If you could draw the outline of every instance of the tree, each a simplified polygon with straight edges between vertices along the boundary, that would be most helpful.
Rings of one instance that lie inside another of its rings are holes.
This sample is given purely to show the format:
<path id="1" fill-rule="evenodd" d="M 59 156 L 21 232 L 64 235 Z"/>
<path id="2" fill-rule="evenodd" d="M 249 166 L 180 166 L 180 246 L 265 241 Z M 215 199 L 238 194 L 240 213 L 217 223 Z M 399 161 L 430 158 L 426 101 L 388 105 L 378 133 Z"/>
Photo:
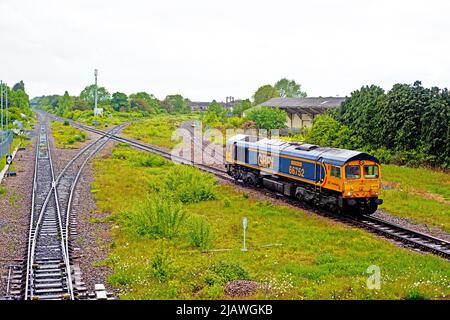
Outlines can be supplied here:
<path id="1" fill-rule="evenodd" d="M 241 100 L 236 103 L 233 108 L 233 115 L 241 117 L 246 110 L 252 107 L 252 104 L 250 100 L 248 99 L 244 100 Z"/>
<path id="2" fill-rule="evenodd" d="M 120 111 L 122 107 L 123 108 L 128 109 L 129 106 L 128 97 L 125 93 L 120 92 L 116 92 L 112 94 L 111 101 L 111 105 L 115 111 Z"/>
<path id="3" fill-rule="evenodd" d="M 406 84 L 395 84 L 387 95 L 387 103 L 382 113 L 382 120 L 380 124 L 381 134 L 384 140 L 385 145 L 390 149 L 397 150 L 412 150 L 417 148 L 421 130 L 421 123 L 420 119 L 425 107 L 428 103 L 429 97 L 428 89 L 423 88 L 420 82 L 416 81 L 413 86 Z"/>
<path id="4" fill-rule="evenodd" d="M 208 107 L 208 113 L 213 113 L 217 115 L 215 116 L 221 117 L 224 115 L 225 111 L 225 110 L 222 105 L 217 102 L 215 101 L 217 100 L 212 100 L 214 101 L 210 103 Z"/>
<path id="5" fill-rule="evenodd" d="M 80 94 L 80 99 L 86 101 L 86 102 L 94 104 L 96 86 L 94 85 L 88 85 Z M 109 101 L 111 97 L 110 98 L 110 93 L 103 87 L 98 87 L 98 103 L 101 104 L 107 104 Z"/>
<path id="6" fill-rule="evenodd" d="M 17 91 L 17 90 L 21 90 L 25 92 L 25 85 L 22 79 L 21 81 L 17 83 L 14 85 L 12 90 Z"/>
<path id="7" fill-rule="evenodd" d="M 422 116 L 420 118 L 422 131 L 420 138 L 422 151 L 433 156 L 433 159 L 428 159 L 435 165 L 442 164 L 447 167 L 450 167 L 450 101 L 448 89 L 441 90 L 434 86 L 430 91 L 430 99 L 428 104 L 424 108 Z"/>
<path id="8" fill-rule="evenodd" d="M 64 95 L 58 98 L 58 102 L 56 110 L 56 114 L 60 116 L 63 116 L 65 112 L 70 110 L 71 109 L 73 105 L 73 101 L 72 96 L 71 98 L 66 90 L 64 94 Z"/>
<path id="9" fill-rule="evenodd" d="M 386 95 L 383 89 L 377 86 L 374 85 L 370 86 L 365 86 L 358 90 L 352 92 L 350 97 L 334 112 L 335 118 L 345 125 L 356 135 L 361 136 L 363 145 L 357 147 L 363 147 L 368 145 L 368 144 L 376 148 L 384 145 L 384 138 L 379 124 L 382 120 L 384 111 L 386 106 Z"/>
<path id="10" fill-rule="evenodd" d="M 316 144 L 322 147 L 331 147 L 349 149 L 353 149 L 355 145 L 360 144 L 360 137 L 353 134 L 351 130 L 330 115 L 324 114 L 325 115 L 320 115 L 314 118 L 313 125 L 306 137 L 306 141 L 309 143 Z"/>
<path id="11" fill-rule="evenodd" d="M 91 103 L 87 101 L 82 99 L 79 97 L 75 97 L 73 100 L 73 105 L 72 109 L 75 110 L 80 110 L 82 111 L 92 109 Z"/>
<path id="12" fill-rule="evenodd" d="M 287 115 L 285 111 L 278 108 L 265 107 L 261 107 L 248 112 L 247 117 L 251 121 L 255 122 L 257 128 L 260 129 L 272 130 L 275 129 L 282 129 L 286 127 L 286 121 Z"/>
<path id="13" fill-rule="evenodd" d="M 369 151 L 373 150 L 380 153 L 381 157 L 388 155 L 385 159 L 392 158 L 399 162 L 415 165 L 424 164 L 439 165 L 443 167 L 450 167 L 450 97 L 447 89 L 442 90 L 436 87 L 430 88 L 424 88 L 418 80 L 413 85 L 407 84 L 396 84 L 386 93 L 379 87 L 373 85 L 363 87 L 359 90 L 353 92 L 350 97 L 338 108 L 331 112 L 331 117 L 315 119 L 310 135 L 311 141 L 315 143 Z M 344 138 L 349 132 L 352 139 Z M 336 131 L 340 134 L 332 134 Z"/>
<path id="14" fill-rule="evenodd" d="M 10 90 L 7 86 L 8 94 L 8 103 L 9 107 L 17 107 L 17 108 L 25 110 L 25 109 L 29 109 L 29 97 L 25 92 L 24 90 L 20 89 L 14 90 Z"/>
<path id="15" fill-rule="evenodd" d="M 301 90 L 301 85 L 296 83 L 294 80 L 289 80 L 285 78 L 283 78 L 276 83 L 274 87 L 279 93 L 280 97 L 285 98 L 302 98 L 307 96 L 307 93 Z"/>
<path id="16" fill-rule="evenodd" d="M 164 100 L 161 105 L 167 112 L 172 113 L 190 113 L 191 111 L 189 100 L 185 98 L 178 94 L 174 95 L 168 95 Z"/>
<path id="17" fill-rule="evenodd" d="M 162 111 L 160 101 L 152 94 L 151 94 L 144 92 L 136 92 L 138 93 L 131 94 L 130 97 L 131 100 L 135 100 L 135 99 L 139 100 L 144 101 L 147 106 L 147 111 L 151 113 L 159 113 Z M 142 105 L 141 101 L 138 103 Z"/>
<path id="18" fill-rule="evenodd" d="M 272 98 L 278 97 L 281 95 L 280 94 L 277 89 L 270 85 L 265 85 L 258 88 L 258 90 L 253 94 L 254 105 L 257 105 L 262 103 Z"/>

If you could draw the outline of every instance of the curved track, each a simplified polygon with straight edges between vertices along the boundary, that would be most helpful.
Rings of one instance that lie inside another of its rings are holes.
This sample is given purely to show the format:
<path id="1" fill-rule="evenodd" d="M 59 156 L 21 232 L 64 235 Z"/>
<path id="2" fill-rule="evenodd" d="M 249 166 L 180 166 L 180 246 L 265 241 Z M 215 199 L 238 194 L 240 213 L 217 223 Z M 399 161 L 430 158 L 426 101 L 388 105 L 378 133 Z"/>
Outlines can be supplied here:
<path id="1" fill-rule="evenodd" d="M 76 234 L 76 223 L 72 208 L 74 196 L 77 184 L 83 169 L 91 157 L 103 147 L 112 136 L 122 129 L 123 125 L 116 127 L 109 132 L 100 132 L 100 137 L 79 151 L 62 170 L 57 177 L 55 174 L 49 142 L 47 124 L 41 124 L 38 139 L 36 143 L 36 151 L 30 224 L 26 257 L 26 261 L 22 270 L 15 270 L 11 277 L 16 281 L 20 280 L 12 294 L 14 299 L 40 299 L 44 300 L 53 299 L 68 299 L 72 300 L 84 295 L 85 289 L 79 275 L 73 270 L 72 251 L 70 244 L 70 235 Z"/>
<path id="2" fill-rule="evenodd" d="M 429 252 L 441 256 L 450 261 L 450 242 L 403 227 L 374 217 L 366 216 L 359 217 L 355 216 L 339 215 L 332 215 L 328 212 L 325 212 L 316 208 L 311 208 L 310 206 L 301 204 L 294 199 L 263 188 L 263 190 L 267 195 L 277 198 L 283 198 L 290 201 L 290 203 L 303 208 L 311 209 L 320 214 L 337 219 L 347 224 L 358 226 L 380 235 L 400 242 L 405 246 L 410 247 L 425 252 Z M 164 149 L 152 146 L 130 139 L 115 135 L 111 135 L 111 138 L 120 142 L 127 143 L 136 148 L 141 150 L 158 154 L 167 159 L 171 159 L 183 164 L 194 165 L 203 171 L 211 173 L 224 180 L 229 181 L 236 182 L 234 179 L 226 174 L 225 170 L 207 165 L 194 163 L 185 159 L 178 157 L 172 155 Z M 103 131 L 72 121 L 72 125 L 80 129 L 100 134 L 104 132 Z M 65 120 L 52 115 L 51 117 L 59 121 Z"/>

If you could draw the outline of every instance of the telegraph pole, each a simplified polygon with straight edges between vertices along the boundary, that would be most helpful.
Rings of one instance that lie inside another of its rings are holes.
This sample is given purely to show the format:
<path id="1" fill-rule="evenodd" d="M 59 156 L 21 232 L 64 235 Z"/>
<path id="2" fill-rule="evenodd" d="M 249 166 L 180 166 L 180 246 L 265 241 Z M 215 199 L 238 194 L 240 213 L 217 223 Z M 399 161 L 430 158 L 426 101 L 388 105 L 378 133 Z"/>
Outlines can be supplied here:
<path id="1" fill-rule="evenodd" d="M 5 93 L 6 97 L 5 101 L 6 111 L 5 116 L 6 114 L 6 131 L 8 132 L 9 119 L 8 108 L 8 90 L 6 85 L 5 88 Z"/>
<path id="2" fill-rule="evenodd" d="M 4 133 L 3 130 L 3 82 L 4 81 L 0 80 L 0 89 L 1 111 L 1 142 L 3 142 Z"/>
<path id="3" fill-rule="evenodd" d="M 98 109 L 97 108 L 97 104 L 98 94 L 97 90 L 98 91 L 97 81 L 98 71 L 99 70 L 95 69 L 95 95 L 94 100 L 95 98 L 94 106 L 94 110 Z"/>

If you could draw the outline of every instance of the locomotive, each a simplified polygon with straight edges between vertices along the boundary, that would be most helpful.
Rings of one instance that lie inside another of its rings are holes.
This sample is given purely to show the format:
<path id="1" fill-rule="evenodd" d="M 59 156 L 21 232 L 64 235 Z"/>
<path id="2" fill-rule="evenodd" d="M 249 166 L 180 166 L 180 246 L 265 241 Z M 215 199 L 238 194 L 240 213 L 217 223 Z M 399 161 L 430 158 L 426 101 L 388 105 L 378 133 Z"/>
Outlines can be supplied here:
<path id="1" fill-rule="evenodd" d="M 235 179 L 256 187 L 264 187 L 290 197 L 294 197 L 307 203 L 335 211 L 340 213 L 363 214 L 369 215 L 375 212 L 383 200 L 379 198 L 381 186 L 380 178 L 381 174 L 380 161 L 376 158 L 366 153 L 351 150 L 321 147 L 316 145 L 264 138 L 242 134 L 238 134 L 227 140 L 226 149 L 226 172 Z"/>

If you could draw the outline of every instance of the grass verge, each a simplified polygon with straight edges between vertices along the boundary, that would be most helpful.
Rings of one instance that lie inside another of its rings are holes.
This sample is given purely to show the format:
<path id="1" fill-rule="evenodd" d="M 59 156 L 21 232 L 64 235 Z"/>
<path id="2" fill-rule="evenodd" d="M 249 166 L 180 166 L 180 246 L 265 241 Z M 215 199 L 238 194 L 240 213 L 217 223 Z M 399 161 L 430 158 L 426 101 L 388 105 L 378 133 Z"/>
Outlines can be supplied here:
<path id="1" fill-rule="evenodd" d="M 57 148 L 70 149 L 74 149 L 79 148 L 82 142 L 86 141 L 87 137 L 87 134 L 73 127 L 67 122 L 62 123 L 56 121 L 52 121 L 51 124 L 52 133 L 56 144 Z"/>
<path id="2" fill-rule="evenodd" d="M 131 138 L 155 145 L 167 148 L 172 148 L 180 142 L 180 139 L 172 140 L 172 135 L 182 122 L 197 117 L 196 115 L 178 115 L 174 116 L 170 115 L 164 115 L 160 116 L 155 116 L 132 124 L 124 129 L 123 133 L 127 136 Z"/>
<path id="3" fill-rule="evenodd" d="M 99 210 L 111 213 L 110 218 L 114 223 L 109 257 L 101 263 L 110 266 L 113 271 L 108 280 L 112 285 L 121 289 L 122 299 L 208 299 L 233 298 L 226 295 L 225 288 L 230 280 L 256 280 L 261 286 L 248 297 L 266 299 L 406 299 L 415 298 L 434 299 L 449 298 L 450 268 L 448 262 L 438 257 L 409 251 L 361 230 L 341 225 L 318 216 L 284 206 L 276 206 L 235 190 L 233 186 L 217 185 L 214 178 L 193 168 L 177 166 L 156 156 L 134 150 L 124 144 L 114 148 L 111 158 L 98 159 L 94 162 L 95 174 L 92 191 Z M 371 266 L 379 266 L 381 273 L 381 286 L 379 290 L 370 290 L 367 286 Z M 241 220 L 244 215 L 248 218 L 248 252 L 242 252 L 242 233 Z"/>
<path id="4" fill-rule="evenodd" d="M 450 174 L 442 172 L 438 172 L 424 168 L 414 168 L 391 165 L 384 165 L 382 168 L 382 179 L 384 187 L 382 194 L 384 201 L 382 208 L 394 215 L 411 219 L 415 223 L 424 223 L 430 226 L 438 227 L 450 233 Z"/>

